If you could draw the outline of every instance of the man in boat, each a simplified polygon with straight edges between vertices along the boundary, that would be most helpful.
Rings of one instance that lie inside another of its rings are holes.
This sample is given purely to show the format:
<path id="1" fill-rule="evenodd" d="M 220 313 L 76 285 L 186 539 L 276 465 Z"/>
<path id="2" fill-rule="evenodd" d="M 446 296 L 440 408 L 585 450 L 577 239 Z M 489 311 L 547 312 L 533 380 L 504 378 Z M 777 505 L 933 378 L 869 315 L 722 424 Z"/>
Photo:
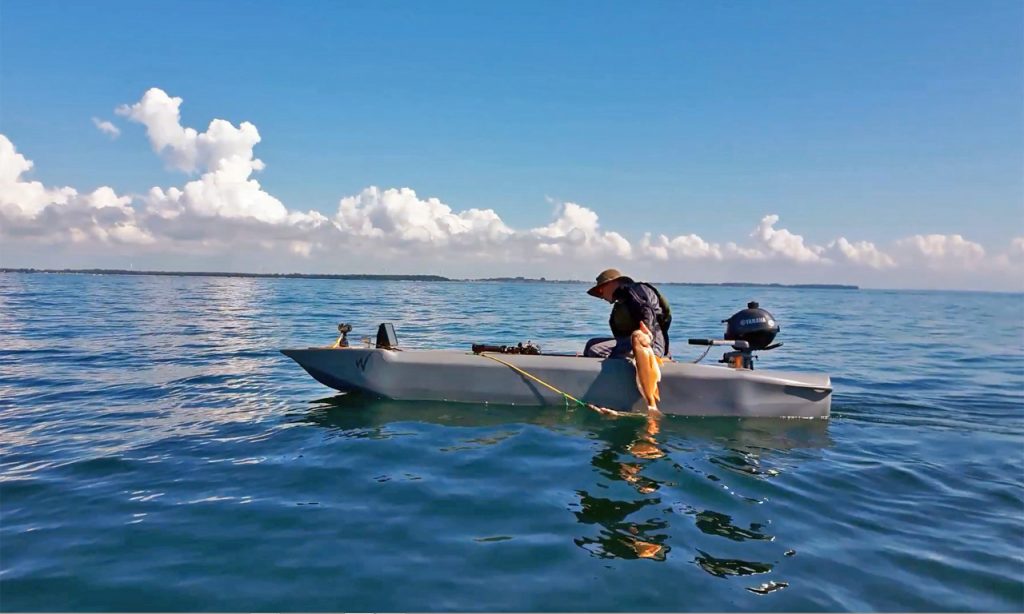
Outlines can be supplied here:
<path id="1" fill-rule="evenodd" d="M 613 304 L 609 322 L 613 337 L 601 337 L 590 339 L 585 346 L 584 356 L 608 358 L 624 358 L 632 349 L 631 334 L 640 328 L 640 322 L 644 323 L 652 334 L 652 347 L 656 356 L 667 356 L 669 347 L 668 330 L 672 320 L 670 306 L 661 293 L 651 283 L 637 282 L 614 269 L 608 269 L 597 275 L 596 284 L 587 292 L 592 296 L 601 298 Z"/>

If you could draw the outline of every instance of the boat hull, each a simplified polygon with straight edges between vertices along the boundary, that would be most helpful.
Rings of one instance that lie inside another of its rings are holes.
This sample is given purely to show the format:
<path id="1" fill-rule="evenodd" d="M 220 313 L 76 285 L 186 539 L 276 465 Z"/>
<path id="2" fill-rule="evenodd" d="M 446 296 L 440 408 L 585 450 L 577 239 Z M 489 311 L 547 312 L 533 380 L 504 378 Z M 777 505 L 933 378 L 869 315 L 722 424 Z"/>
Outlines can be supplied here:
<path id="1" fill-rule="evenodd" d="M 491 403 L 536 406 L 566 404 L 565 398 L 511 368 L 485 356 L 460 351 L 308 348 L 281 350 L 321 383 L 342 392 L 358 391 L 396 400 L 424 400 L 472 403 Z M 662 367 L 659 409 L 668 414 L 699 416 L 827 418 L 830 412 L 832 386 L 827 374 L 749 370 L 688 363 L 666 362 Z M 645 411 L 646 405 L 637 387 L 632 362 L 625 360 L 543 355 L 500 355 L 496 357 L 587 403 L 622 411 Z"/>

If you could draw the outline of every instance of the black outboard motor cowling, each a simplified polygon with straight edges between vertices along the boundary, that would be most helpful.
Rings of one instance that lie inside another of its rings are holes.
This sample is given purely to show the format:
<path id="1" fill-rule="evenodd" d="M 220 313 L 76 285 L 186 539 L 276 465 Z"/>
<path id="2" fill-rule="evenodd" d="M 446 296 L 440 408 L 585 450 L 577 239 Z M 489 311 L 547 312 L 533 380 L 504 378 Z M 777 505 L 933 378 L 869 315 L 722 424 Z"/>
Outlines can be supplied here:
<path id="1" fill-rule="evenodd" d="M 734 341 L 746 341 L 752 351 L 773 349 L 769 347 L 780 330 L 780 328 L 773 315 L 760 307 L 756 301 L 752 301 L 747 304 L 747 309 L 741 310 L 723 322 L 727 324 L 724 339 Z"/>

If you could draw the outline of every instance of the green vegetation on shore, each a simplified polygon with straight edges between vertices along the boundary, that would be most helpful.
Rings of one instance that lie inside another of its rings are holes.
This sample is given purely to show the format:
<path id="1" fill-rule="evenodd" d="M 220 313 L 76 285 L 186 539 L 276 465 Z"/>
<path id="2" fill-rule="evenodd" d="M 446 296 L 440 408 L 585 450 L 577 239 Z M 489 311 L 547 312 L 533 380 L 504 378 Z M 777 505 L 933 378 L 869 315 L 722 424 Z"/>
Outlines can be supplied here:
<path id="1" fill-rule="evenodd" d="M 545 278 L 507 277 L 478 278 L 474 279 L 454 279 L 437 275 L 391 274 L 354 274 L 256 273 L 187 271 L 152 271 L 113 269 L 45 269 L 23 268 L 0 268 L 0 273 L 82 274 L 91 275 L 136 275 L 202 277 L 269 278 L 324 279 L 387 281 L 465 282 L 540 283 L 573 284 L 587 284 L 591 282 L 581 280 L 550 280 Z M 743 287 L 765 287 L 855 290 L 860 288 L 855 285 L 827 284 L 795 284 L 736 282 L 652 282 L 661 285 L 686 286 Z"/>
<path id="2" fill-rule="evenodd" d="M 393 281 L 397 280 L 418 281 L 453 281 L 446 277 L 434 275 L 413 275 L 363 274 L 349 274 L 257 273 L 187 271 L 153 271 L 110 269 L 28 269 L 0 268 L 0 273 L 38 273 L 61 274 L 114 275 L 140 275 L 163 276 L 207 277 L 264 278 L 336 279 L 359 280 L 386 280 Z"/>

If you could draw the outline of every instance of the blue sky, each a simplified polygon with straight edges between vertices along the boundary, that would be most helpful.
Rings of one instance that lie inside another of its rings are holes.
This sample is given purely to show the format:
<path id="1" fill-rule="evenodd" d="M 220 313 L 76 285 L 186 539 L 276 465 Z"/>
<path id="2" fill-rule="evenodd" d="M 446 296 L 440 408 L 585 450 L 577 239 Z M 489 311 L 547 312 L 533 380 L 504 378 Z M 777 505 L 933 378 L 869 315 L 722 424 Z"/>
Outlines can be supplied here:
<path id="1" fill-rule="evenodd" d="M 213 118 L 254 123 L 263 139 L 254 152 L 267 166 L 257 177 L 263 189 L 292 209 L 334 215 L 340 198 L 374 186 L 414 188 L 420 197 L 436 197 L 456 211 L 489 207 L 514 229 L 543 226 L 563 200 L 578 203 L 599 214 L 601 225 L 635 242 L 645 232 L 698 235 L 710 242 L 740 241 L 769 213 L 807 241 L 823 245 L 839 236 L 883 244 L 914 235 L 959 234 L 995 254 L 1024 233 L 1024 4 L 1017 2 L 650 2 L 631 5 L 619 2 L 270 2 L 82 3 L 4 0 L 0 5 L 0 130 L 34 166 L 29 179 L 86 192 L 107 185 L 121 194 L 143 193 L 152 186 L 179 185 L 195 177 L 169 173 L 162 158 L 152 155 L 145 130 L 114 115 L 115 106 L 135 103 L 151 87 L 182 98 L 181 124 L 203 131 Z M 123 133 L 114 141 L 94 129 L 91 117 L 114 121 Z"/>

